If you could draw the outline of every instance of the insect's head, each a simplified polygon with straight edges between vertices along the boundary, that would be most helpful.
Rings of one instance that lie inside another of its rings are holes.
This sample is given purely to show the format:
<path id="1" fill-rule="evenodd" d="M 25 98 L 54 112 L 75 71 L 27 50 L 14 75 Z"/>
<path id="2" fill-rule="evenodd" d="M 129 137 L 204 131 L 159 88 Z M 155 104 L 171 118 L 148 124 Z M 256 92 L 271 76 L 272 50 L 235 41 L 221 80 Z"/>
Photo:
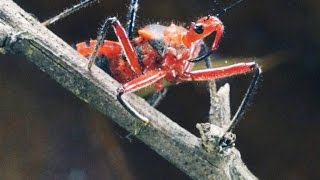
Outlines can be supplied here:
<path id="1" fill-rule="evenodd" d="M 212 46 L 214 48 L 216 48 L 224 29 L 224 27 L 222 23 L 217 17 L 208 15 L 199 19 L 196 22 L 192 22 L 190 26 L 189 30 L 183 37 L 183 43 L 188 47 L 190 47 L 191 43 L 192 43 L 199 40 L 204 38 L 210 35 L 211 33 L 216 32 L 216 36 Z"/>

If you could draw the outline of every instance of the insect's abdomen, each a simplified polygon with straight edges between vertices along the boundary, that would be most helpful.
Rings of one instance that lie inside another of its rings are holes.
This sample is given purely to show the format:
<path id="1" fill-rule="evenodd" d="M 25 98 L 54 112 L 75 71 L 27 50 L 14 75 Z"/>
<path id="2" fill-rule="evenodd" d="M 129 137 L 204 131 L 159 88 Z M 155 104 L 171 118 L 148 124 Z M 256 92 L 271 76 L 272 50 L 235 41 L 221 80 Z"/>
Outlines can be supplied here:
<path id="1" fill-rule="evenodd" d="M 103 55 L 110 58 L 116 57 L 120 55 L 122 50 L 121 45 L 117 42 L 105 40 L 103 44 L 98 50 L 97 55 L 99 56 Z M 84 42 L 83 42 L 76 44 L 76 48 L 79 53 L 86 57 L 88 57 L 92 52 L 96 44 L 96 40 L 92 40 Z"/>
<path id="2" fill-rule="evenodd" d="M 124 83 L 136 78 L 134 71 L 133 71 L 129 65 L 126 60 L 123 59 L 121 46 L 118 42 L 110 41 L 105 40 L 103 45 L 98 49 L 97 56 L 95 63 L 97 66 L 106 72 L 120 83 Z M 89 42 L 85 42 L 79 43 L 76 45 L 77 51 L 81 54 L 86 57 L 89 57 L 92 52 L 94 47 L 96 43 L 96 40 L 90 40 Z"/>

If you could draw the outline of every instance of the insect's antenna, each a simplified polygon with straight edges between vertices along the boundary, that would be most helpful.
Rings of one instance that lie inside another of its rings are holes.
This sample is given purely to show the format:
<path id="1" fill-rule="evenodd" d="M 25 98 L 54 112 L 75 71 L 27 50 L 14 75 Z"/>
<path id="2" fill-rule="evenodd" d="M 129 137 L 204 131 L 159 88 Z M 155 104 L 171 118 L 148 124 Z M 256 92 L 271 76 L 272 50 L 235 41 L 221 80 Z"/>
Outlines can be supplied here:
<path id="1" fill-rule="evenodd" d="M 237 5 L 243 2 L 245 0 L 239 0 L 233 3 L 227 7 L 223 9 L 224 11 L 225 12 Z"/>
<path id="2" fill-rule="evenodd" d="M 212 13 L 216 15 L 217 17 L 223 15 L 225 13 L 230 9 L 244 1 L 245 0 L 237 0 L 233 2 L 228 6 L 223 8 L 222 7 L 219 2 L 216 1 L 218 0 L 214 0 L 215 6 L 218 7 L 212 11 L 215 11 L 217 9 L 217 12 L 214 12 Z M 193 59 L 189 60 L 189 62 L 193 62 L 194 63 L 199 62 L 205 60 L 210 56 L 213 54 L 213 50 L 211 50 L 206 53 L 200 56 Z"/>
<path id="3" fill-rule="evenodd" d="M 224 14 L 230 9 L 243 2 L 245 0 L 238 0 L 233 2 L 228 6 L 223 8 L 219 7 L 218 10 L 219 11 L 215 13 L 215 16 L 220 16 Z M 220 6 L 216 1 L 215 2 L 217 6 Z"/>
<path id="4" fill-rule="evenodd" d="M 48 26 L 68 16 L 71 14 L 76 12 L 82 8 L 86 7 L 96 2 L 99 2 L 99 0 L 82 0 L 80 3 L 73 6 L 65 10 L 59 14 L 41 23 L 45 26 Z"/>

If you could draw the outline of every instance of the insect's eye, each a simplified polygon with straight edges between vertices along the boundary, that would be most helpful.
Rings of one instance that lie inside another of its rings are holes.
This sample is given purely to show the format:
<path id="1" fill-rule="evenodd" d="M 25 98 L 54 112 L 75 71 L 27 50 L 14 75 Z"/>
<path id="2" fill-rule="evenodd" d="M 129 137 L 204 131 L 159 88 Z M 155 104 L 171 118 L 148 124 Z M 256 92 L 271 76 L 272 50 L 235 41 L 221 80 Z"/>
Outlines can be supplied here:
<path id="1" fill-rule="evenodd" d="M 194 29 L 194 31 L 198 34 L 202 34 L 204 30 L 202 25 L 200 24 L 195 24 Z"/>

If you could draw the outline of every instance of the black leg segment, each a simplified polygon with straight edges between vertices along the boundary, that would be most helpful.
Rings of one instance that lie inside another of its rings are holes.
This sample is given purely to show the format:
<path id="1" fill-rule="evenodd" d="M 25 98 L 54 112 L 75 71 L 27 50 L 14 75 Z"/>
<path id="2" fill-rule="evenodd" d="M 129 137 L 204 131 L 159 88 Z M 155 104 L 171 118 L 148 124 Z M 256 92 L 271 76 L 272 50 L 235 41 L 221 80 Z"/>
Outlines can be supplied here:
<path id="1" fill-rule="evenodd" d="M 97 57 L 97 53 L 98 49 L 103 43 L 106 36 L 107 31 L 110 26 L 114 24 L 117 20 L 117 18 L 113 17 L 109 18 L 107 18 L 104 22 L 101 28 L 98 33 L 97 38 L 97 42 L 89 58 L 88 70 L 89 68 L 89 71 L 93 63 L 96 59 Z"/>
<path id="2" fill-rule="evenodd" d="M 200 56 L 190 60 L 188 61 L 195 63 L 195 62 L 199 62 L 205 60 L 214 53 L 213 52 L 211 49 L 210 51 L 209 51 L 205 54 L 204 55 L 200 55 Z"/>
<path id="3" fill-rule="evenodd" d="M 83 0 L 85 1 L 81 1 L 80 3 L 73 6 L 65 10 L 59 14 L 47 20 L 42 23 L 44 26 L 48 26 L 68 16 L 71 14 L 76 12 L 82 8 L 86 7 L 96 2 L 98 2 L 98 0 Z"/>
<path id="4" fill-rule="evenodd" d="M 256 64 L 255 67 L 255 72 L 252 80 L 247 90 L 241 103 L 231 121 L 230 125 L 227 129 L 226 132 L 231 132 L 241 119 L 245 111 L 249 105 L 252 97 L 256 88 L 257 88 L 257 84 L 259 81 L 262 72 L 260 67 Z"/>
<path id="5" fill-rule="evenodd" d="M 128 36 L 128 37 L 131 41 L 133 37 L 133 32 L 135 24 L 136 16 L 138 8 L 138 0 L 131 0 L 128 13 L 127 15 L 127 19 L 126 32 Z"/>

